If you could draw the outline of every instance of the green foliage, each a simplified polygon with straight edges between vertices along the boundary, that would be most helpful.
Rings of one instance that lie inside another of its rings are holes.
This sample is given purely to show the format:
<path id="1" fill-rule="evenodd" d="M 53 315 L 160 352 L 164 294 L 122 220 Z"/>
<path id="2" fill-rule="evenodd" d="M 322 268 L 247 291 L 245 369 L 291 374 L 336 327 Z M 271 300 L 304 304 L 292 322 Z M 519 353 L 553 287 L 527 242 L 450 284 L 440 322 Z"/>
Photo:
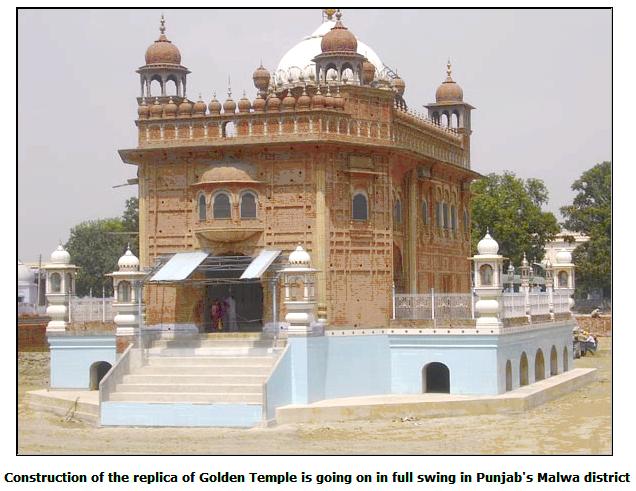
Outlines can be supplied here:
<path id="1" fill-rule="evenodd" d="M 104 285 L 106 296 L 112 296 L 112 281 L 105 275 L 116 270 L 119 257 L 125 252 L 128 242 L 136 255 L 137 253 L 138 235 L 133 235 L 127 232 L 138 232 L 138 210 L 136 197 L 126 201 L 126 209 L 122 218 L 115 218 L 87 221 L 79 224 L 72 228 L 69 239 L 65 246 L 70 255 L 74 264 L 80 267 L 76 281 L 76 296 L 88 296 L 92 290 L 93 296 L 101 296 Z"/>
<path id="2" fill-rule="evenodd" d="M 556 217 L 550 212 L 543 211 L 541 207 L 548 202 L 548 192 L 543 182 L 538 179 L 522 180 L 509 171 L 501 175 L 492 173 L 472 184 L 472 251 L 476 254 L 477 244 L 489 228 L 491 236 L 500 244 L 499 254 L 511 259 L 516 268 L 519 265 L 525 252 L 529 260 L 542 260 L 545 244 L 553 239 L 560 230 Z"/>
<path id="3" fill-rule="evenodd" d="M 606 161 L 596 165 L 582 174 L 572 185 L 572 189 L 577 192 L 572 204 L 561 208 L 561 212 L 565 218 L 564 226 L 569 230 L 581 233 L 590 237 L 589 242 L 584 243 L 576 248 L 573 255 L 573 259 L 576 266 L 576 282 L 577 296 L 583 297 L 593 290 L 602 289 L 604 297 L 608 298 L 611 294 L 611 268 L 612 198 L 611 193 L 612 175 L 611 162 Z"/>

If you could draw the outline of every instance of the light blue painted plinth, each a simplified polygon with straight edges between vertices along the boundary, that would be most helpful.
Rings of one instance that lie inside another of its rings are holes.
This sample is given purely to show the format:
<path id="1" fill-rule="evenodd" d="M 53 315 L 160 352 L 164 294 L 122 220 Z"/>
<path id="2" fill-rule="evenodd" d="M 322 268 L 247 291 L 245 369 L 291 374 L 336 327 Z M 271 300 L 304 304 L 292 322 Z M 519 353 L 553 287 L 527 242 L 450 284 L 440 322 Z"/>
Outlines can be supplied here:
<path id="1" fill-rule="evenodd" d="M 48 336 L 50 352 L 50 387 L 58 389 L 90 389 L 90 367 L 97 362 L 106 362 L 113 365 L 116 359 L 116 339 L 114 335 L 70 335 L 62 333 Z"/>

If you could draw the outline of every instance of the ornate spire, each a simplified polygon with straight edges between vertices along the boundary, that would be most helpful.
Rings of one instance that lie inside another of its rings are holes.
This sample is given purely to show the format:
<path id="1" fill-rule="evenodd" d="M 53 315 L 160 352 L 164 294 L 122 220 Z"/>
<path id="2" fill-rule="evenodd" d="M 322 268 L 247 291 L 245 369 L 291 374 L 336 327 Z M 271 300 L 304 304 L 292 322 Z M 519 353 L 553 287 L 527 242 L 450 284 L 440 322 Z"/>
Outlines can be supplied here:
<path id="1" fill-rule="evenodd" d="M 323 21 L 325 16 L 330 22 L 333 18 L 333 16 L 337 11 L 337 9 L 333 9 L 325 8 L 327 9 L 323 9 Z"/>
<path id="2" fill-rule="evenodd" d="M 229 74 L 228 77 L 228 99 L 231 99 L 231 78 Z"/>
<path id="3" fill-rule="evenodd" d="M 161 14 L 160 27 L 160 31 L 161 35 L 164 35 L 165 33 L 165 19 L 163 13 Z"/>
<path id="4" fill-rule="evenodd" d="M 451 75 L 452 70 L 451 69 L 451 61 L 449 56 L 447 63 L 447 76 L 446 80 L 447 82 L 451 82 L 453 81 Z"/>

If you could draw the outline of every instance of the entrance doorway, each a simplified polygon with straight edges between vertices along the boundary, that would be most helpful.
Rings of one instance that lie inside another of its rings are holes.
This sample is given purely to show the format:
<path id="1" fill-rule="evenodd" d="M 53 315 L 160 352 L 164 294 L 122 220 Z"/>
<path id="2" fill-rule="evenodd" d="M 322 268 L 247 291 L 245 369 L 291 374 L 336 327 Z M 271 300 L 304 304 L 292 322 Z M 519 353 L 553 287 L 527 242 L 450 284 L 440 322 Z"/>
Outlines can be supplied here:
<path id="1" fill-rule="evenodd" d="M 111 368 L 111 364 L 104 361 L 99 361 L 101 362 L 96 362 L 91 365 L 89 371 L 89 386 L 90 390 L 99 390 L 99 383 L 108 372 Z"/>
<path id="2" fill-rule="evenodd" d="M 442 363 L 437 362 L 433 362 L 426 365 L 423 369 L 422 377 L 423 393 L 450 393 L 450 372 L 448 367 Z"/>
<path id="3" fill-rule="evenodd" d="M 203 325 L 206 332 L 214 332 L 261 331 L 263 323 L 263 289 L 261 283 L 249 282 L 244 283 L 237 279 L 237 282 L 209 285 L 206 288 Z"/>

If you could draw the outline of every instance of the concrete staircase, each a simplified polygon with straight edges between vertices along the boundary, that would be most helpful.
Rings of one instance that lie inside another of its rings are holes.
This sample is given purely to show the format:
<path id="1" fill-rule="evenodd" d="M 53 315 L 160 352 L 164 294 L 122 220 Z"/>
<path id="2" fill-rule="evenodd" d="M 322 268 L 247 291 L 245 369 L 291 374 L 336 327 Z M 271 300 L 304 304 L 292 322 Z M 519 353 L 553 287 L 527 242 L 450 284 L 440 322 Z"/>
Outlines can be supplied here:
<path id="1" fill-rule="evenodd" d="M 174 424 L 166 423 L 166 425 L 189 425 L 183 407 L 196 404 L 197 418 L 209 419 L 206 415 L 200 416 L 206 406 L 211 409 L 207 414 L 223 412 L 223 421 L 232 421 L 232 414 L 250 414 L 252 420 L 258 414 L 260 420 L 264 398 L 263 386 L 281 350 L 274 349 L 274 340 L 264 338 L 258 333 L 230 333 L 232 334 L 187 335 L 172 339 L 156 339 L 147 351 L 147 364 L 125 375 L 108 399 L 108 403 L 123 408 L 133 405 L 153 405 L 152 410 L 173 414 L 178 408 L 179 416 Z"/>

